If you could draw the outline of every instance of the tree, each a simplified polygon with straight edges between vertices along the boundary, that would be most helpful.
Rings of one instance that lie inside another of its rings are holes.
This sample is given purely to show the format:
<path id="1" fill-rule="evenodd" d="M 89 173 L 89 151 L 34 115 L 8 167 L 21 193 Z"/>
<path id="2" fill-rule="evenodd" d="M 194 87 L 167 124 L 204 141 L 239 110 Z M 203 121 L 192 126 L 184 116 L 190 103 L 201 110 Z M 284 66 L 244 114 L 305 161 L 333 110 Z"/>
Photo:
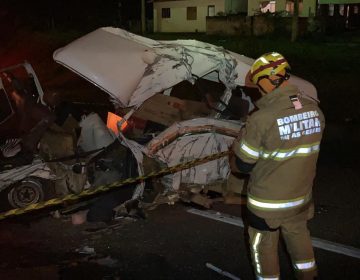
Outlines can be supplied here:
<path id="1" fill-rule="evenodd" d="M 145 34 L 146 32 L 146 14 L 145 10 L 146 12 L 145 0 L 141 0 L 141 30 L 142 34 Z"/>
<path id="2" fill-rule="evenodd" d="M 298 36 L 298 28 L 299 10 L 299 0 L 294 0 L 294 9 L 292 19 L 292 25 L 291 38 L 291 42 L 295 42 L 297 40 Z"/>

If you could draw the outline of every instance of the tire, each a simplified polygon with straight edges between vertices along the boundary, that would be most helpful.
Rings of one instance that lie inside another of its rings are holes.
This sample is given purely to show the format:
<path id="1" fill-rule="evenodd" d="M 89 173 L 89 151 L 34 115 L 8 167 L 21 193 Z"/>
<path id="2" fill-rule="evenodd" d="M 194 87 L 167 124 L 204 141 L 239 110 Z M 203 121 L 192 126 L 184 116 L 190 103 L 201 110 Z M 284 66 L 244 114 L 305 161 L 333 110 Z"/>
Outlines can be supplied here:
<path id="1" fill-rule="evenodd" d="M 8 201 L 11 206 L 15 208 L 19 208 L 26 207 L 32 204 L 40 202 L 44 200 L 44 193 L 43 186 L 41 182 L 35 178 L 26 178 L 12 187 L 8 193 Z"/>

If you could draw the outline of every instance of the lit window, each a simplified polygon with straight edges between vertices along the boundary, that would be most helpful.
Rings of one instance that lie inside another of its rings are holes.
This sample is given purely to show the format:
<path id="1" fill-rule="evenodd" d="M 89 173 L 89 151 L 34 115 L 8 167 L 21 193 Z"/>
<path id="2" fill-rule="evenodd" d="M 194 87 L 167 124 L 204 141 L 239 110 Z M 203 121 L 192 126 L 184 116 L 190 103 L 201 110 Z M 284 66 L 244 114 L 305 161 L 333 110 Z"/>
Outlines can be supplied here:
<path id="1" fill-rule="evenodd" d="M 260 3 L 260 9 L 262 13 L 268 13 L 266 12 L 274 13 L 275 11 L 276 5 L 276 1 L 264 1 Z"/>
<path id="2" fill-rule="evenodd" d="M 344 5 L 339 5 L 339 14 L 342 16 L 344 16 Z"/>
<path id="3" fill-rule="evenodd" d="M 354 13 L 355 14 L 359 14 L 359 7 L 358 6 L 354 6 L 353 14 Z"/>
<path id="4" fill-rule="evenodd" d="M 286 12 L 290 13 L 288 14 L 293 14 L 294 12 L 294 0 L 288 0 L 286 2 L 286 6 L 285 8 Z M 301 14 L 303 9 L 303 1 L 301 0 L 299 0 L 299 14 Z"/>
<path id="5" fill-rule="evenodd" d="M 162 18 L 170 18 L 171 16 L 170 8 L 162 8 Z"/>
<path id="6" fill-rule="evenodd" d="M 187 7 L 187 20 L 196 20 L 197 18 L 197 7 Z"/>
<path id="7" fill-rule="evenodd" d="M 208 8 L 208 16 L 215 16 L 215 6 L 213 5 L 209 5 Z"/>

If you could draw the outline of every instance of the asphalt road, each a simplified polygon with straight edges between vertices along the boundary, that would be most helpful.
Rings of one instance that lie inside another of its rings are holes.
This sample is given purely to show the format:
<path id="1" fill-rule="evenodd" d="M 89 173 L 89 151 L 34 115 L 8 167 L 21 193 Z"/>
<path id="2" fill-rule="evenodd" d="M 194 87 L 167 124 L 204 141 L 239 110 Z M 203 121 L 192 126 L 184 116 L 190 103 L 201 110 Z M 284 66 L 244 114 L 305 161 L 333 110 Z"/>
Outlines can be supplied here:
<path id="1" fill-rule="evenodd" d="M 188 206 L 177 204 L 173 206 L 164 205 L 151 212 L 147 220 L 128 221 L 124 220 L 118 228 L 92 233 L 87 232 L 90 225 L 72 226 L 70 222 L 63 219 L 45 218 L 32 222 L 31 225 L 2 223 L 1 228 L 0 279 L 144 279 L 226 279 L 205 267 L 205 263 L 210 263 L 243 279 L 253 279 L 252 271 L 248 255 L 246 237 L 242 228 L 187 213 Z M 359 259 L 331 252 L 321 249 L 315 249 L 317 261 L 320 271 L 321 279 L 357 279 L 360 271 Z M 280 256 L 283 279 L 292 279 L 291 265 L 282 245 L 280 251 Z M 230 206 L 218 205 L 216 209 L 235 215 L 241 215 L 241 211 L 238 206 Z M 94 254 L 81 254 L 79 251 L 86 249 L 87 245 L 89 253 L 94 250 Z"/>

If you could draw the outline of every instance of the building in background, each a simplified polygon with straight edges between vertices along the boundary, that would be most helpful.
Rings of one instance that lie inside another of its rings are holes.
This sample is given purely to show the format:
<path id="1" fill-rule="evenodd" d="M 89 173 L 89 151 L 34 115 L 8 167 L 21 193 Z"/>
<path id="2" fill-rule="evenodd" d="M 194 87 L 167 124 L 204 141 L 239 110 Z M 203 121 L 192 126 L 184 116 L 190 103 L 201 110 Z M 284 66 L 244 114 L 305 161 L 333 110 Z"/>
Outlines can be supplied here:
<path id="1" fill-rule="evenodd" d="M 270 1 L 258 0 L 248 0 L 248 7 L 247 12 L 248 16 L 252 16 L 259 13 L 273 13 L 277 12 L 280 13 L 284 13 L 284 16 L 288 15 L 292 15 L 294 10 L 294 0 L 274 0 Z M 307 17 L 314 16 L 316 12 L 317 2 L 316 0 L 299 0 L 299 17 Z"/>
<path id="2" fill-rule="evenodd" d="M 328 18 L 328 22 L 331 19 L 337 27 L 342 26 L 348 29 L 358 29 L 360 26 L 360 0 L 318 0 L 319 7 L 317 15 Z"/>
<path id="3" fill-rule="evenodd" d="M 287 22 L 294 12 L 294 0 L 185 0 L 150 0 L 153 4 L 153 32 L 206 32 L 210 34 L 215 30 L 207 30 L 217 25 L 216 31 L 217 35 L 221 29 L 224 34 L 245 34 L 249 33 L 253 34 L 257 33 L 262 34 L 266 33 L 255 30 L 249 31 L 243 29 L 258 29 L 258 26 L 252 27 L 253 21 L 250 17 L 261 15 L 280 15 L 286 19 L 280 19 L 276 17 L 275 21 Z M 341 29 L 345 30 L 358 28 L 360 25 L 360 0 L 299 0 L 299 14 L 302 22 L 301 24 L 304 31 L 311 28 L 305 26 L 314 22 L 314 18 L 320 18 L 320 26 L 323 26 L 316 29 L 331 31 L 333 29 Z M 266 26 L 267 24 L 263 18 L 262 20 Z M 238 30 L 233 32 L 232 27 Z"/>
<path id="4" fill-rule="evenodd" d="M 246 13 L 247 10 L 248 0 L 153 0 L 153 8 L 154 32 L 206 32 L 206 16 L 226 15 L 231 14 Z"/>

